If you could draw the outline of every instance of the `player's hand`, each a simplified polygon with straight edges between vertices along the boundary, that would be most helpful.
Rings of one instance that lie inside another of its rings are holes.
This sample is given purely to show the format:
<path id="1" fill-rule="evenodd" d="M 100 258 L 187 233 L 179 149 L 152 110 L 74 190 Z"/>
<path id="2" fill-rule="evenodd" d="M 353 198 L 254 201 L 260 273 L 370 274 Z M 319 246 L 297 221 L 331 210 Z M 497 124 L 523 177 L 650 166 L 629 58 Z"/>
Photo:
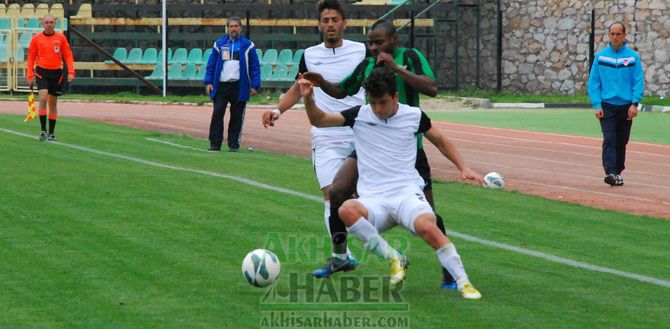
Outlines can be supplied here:
<path id="1" fill-rule="evenodd" d="M 628 110 L 628 115 L 627 120 L 631 120 L 636 117 L 637 117 L 638 113 L 638 111 L 637 106 L 633 105 L 631 105 Z"/>
<path id="2" fill-rule="evenodd" d="M 475 181 L 479 184 L 481 185 L 485 184 L 485 181 L 482 176 L 481 176 L 468 167 L 466 167 L 461 173 L 461 179 L 464 180 L 471 180 Z"/>
<path id="3" fill-rule="evenodd" d="M 306 72 L 302 74 L 302 78 L 308 80 L 312 83 L 313 86 L 318 87 L 322 87 L 325 82 L 325 80 L 321 74 L 314 72 Z"/>
<path id="4" fill-rule="evenodd" d="M 376 59 L 376 65 L 383 64 L 388 68 L 393 70 L 398 67 L 393 58 L 390 54 L 384 52 L 380 52 Z"/>
<path id="5" fill-rule="evenodd" d="M 71 75 L 68 75 L 68 83 L 72 83 L 75 79 L 75 77 Z"/>
<path id="6" fill-rule="evenodd" d="M 212 90 L 213 90 L 213 86 L 212 84 L 208 84 L 207 86 L 206 84 L 206 94 L 209 95 L 210 95 Z"/>
<path id="7" fill-rule="evenodd" d="M 602 119 L 604 117 L 604 113 L 602 109 L 597 109 L 595 112 L 595 117 L 598 119 Z"/>
<path id="8" fill-rule="evenodd" d="M 306 97 L 312 96 L 313 92 L 313 86 L 314 86 L 311 81 L 304 78 L 302 78 L 297 81 L 298 85 L 299 84 L 301 96 Z"/>
<path id="9" fill-rule="evenodd" d="M 279 115 L 274 111 L 264 111 L 262 118 L 262 122 L 265 129 L 269 126 L 274 126 L 274 122 L 279 119 Z"/>
<path id="10" fill-rule="evenodd" d="M 250 95 L 252 96 L 256 94 L 257 94 L 257 90 L 253 88 L 250 88 Z"/>

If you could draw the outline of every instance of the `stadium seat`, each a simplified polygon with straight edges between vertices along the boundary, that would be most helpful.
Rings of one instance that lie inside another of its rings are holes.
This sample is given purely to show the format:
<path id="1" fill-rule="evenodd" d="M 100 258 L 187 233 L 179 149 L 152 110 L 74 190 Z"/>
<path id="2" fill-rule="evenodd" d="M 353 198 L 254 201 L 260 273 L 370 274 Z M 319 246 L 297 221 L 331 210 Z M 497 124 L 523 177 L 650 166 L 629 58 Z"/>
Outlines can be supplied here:
<path id="1" fill-rule="evenodd" d="M 140 63 L 143 64 L 152 64 L 156 63 L 157 55 L 157 50 L 154 48 L 148 48 L 144 50 L 143 55 L 143 56 Z"/>
<path id="2" fill-rule="evenodd" d="M 116 48 L 112 56 L 119 61 L 122 62 L 126 61 L 127 57 L 127 50 L 124 48 Z M 104 63 L 107 64 L 112 64 L 115 63 L 111 60 L 105 60 Z"/>
<path id="3" fill-rule="evenodd" d="M 183 64 L 187 63 L 188 53 L 188 51 L 184 48 L 177 48 L 174 53 L 169 60 L 169 63 L 182 64 Z"/>
<path id="4" fill-rule="evenodd" d="M 299 68 L 297 64 L 293 64 L 288 71 L 286 78 L 287 81 L 294 81 L 298 73 L 298 68 Z"/>
<path id="5" fill-rule="evenodd" d="M 256 47 L 256 52 L 258 59 L 261 65 L 262 63 L 263 65 L 262 61 L 263 53 L 261 49 L 257 48 Z"/>
<path id="6" fill-rule="evenodd" d="M 16 55 L 14 58 L 14 62 L 26 61 L 26 54 L 24 50 L 24 48 L 18 48 L 16 51 Z"/>
<path id="7" fill-rule="evenodd" d="M 157 64 L 151 74 L 151 75 L 145 77 L 146 79 L 151 80 L 159 80 L 163 79 L 163 68 L 161 64 Z"/>
<path id="8" fill-rule="evenodd" d="M 19 13 L 18 17 L 26 19 L 34 16 L 35 10 L 35 8 L 33 4 L 31 3 L 27 3 L 23 5 L 20 12 Z"/>
<path id="9" fill-rule="evenodd" d="M 277 64 L 273 73 L 272 74 L 271 80 L 276 81 L 286 81 L 287 79 L 288 69 L 286 65 L 284 64 Z"/>
<path id="10" fill-rule="evenodd" d="M 212 52 L 212 48 L 208 48 L 204 53 L 202 58 L 202 62 L 206 65 L 208 62 Z"/>
<path id="11" fill-rule="evenodd" d="M 91 4 L 82 4 L 79 8 L 76 15 L 75 16 L 71 16 L 71 18 L 92 18 L 92 8 Z"/>
<path id="12" fill-rule="evenodd" d="M 158 52 L 155 63 L 161 63 L 162 65 L 163 61 L 162 57 L 163 55 L 163 51 L 162 49 L 158 51 Z M 167 62 L 170 63 L 171 63 L 172 53 L 173 55 L 172 50 L 171 48 L 166 48 L 168 49 L 167 54 Z"/>
<path id="13" fill-rule="evenodd" d="M 39 3 L 35 9 L 33 16 L 35 18 L 41 18 L 48 14 L 49 14 L 49 5 L 45 3 Z"/>
<path id="14" fill-rule="evenodd" d="M 289 65 L 292 63 L 293 53 L 291 49 L 283 49 L 279 54 L 277 60 L 277 64 L 280 64 Z"/>
<path id="15" fill-rule="evenodd" d="M 168 70 L 168 79 L 171 80 L 183 80 L 183 68 L 181 64 L 175 63 L 176 64 L 172 64 Z"/>
<path id="16" fill-rule="evenodd" d="M 304 49 L 298 49 L 294 54 L 292 61 L 293 64 L 298 65 L 304 52 Z"/>
<path id="17" fill-rule="evenodd" d="M 0 47 L 7 47 L 7 38 L 5 34 L 0 34 Z"/>
<path id="18" fill-rule="evenodd" d="M 33 34 L 30 32 L 23 32 L 19 37 L 18 42 L 18 44 L 17 42 L 19 48 L 28 48 L 30 44 Z"/>
<path id="19" fill-rule="evenodd" d="M 201 65 L 195 77 L 194 76 L 194 80 L 204 81 L 204 80 L 206 73 L 206 65 Z"/>
<path id="20" fill-rule="evenodd" d="M 277 61 L 278 54 L 276 49 L 270 48 L 272 49 L 268 49 L 264 52 L 263 59 L 261 62 L 263 65 L 266 64 L 275 64 Z"/>
<path id="21" fill-rule="evenodd" d="M 187 62 L 188 63 L 198 64 L 202 64 L 202 60 L 203 54 L 202 49 L 198 48 L 194 48 L 192 49 L 191 49 L 188 55 Z"/>
<path id="22" fill-rule="evenodd" d="M 42 27 L 40 23 L 40 19 L 36 17 L 33 17 L 29 19 L 27 24 L 26 25 L 27 28 L 33 28 L 38 29 Z"/>
<path id="23" fill-rule="evenodd" d="M 50 10 L 49 13 L 50 14 L 55 17 L 60 19 L 64 17 L 64 9 L 62 4 L 60 3 L 56 3 L 52 5 Z"/>
<path id="24" fill-rule="evenodd" d="M 10 18 L 6 18 L 0 18 L 0 30 L 10 30 Z"/>
<path id="25" fill-rule="evenodd" d="M 266 63 L 261 65 L 261 80 L 264 81 L 268 81 L 272 80 L 272 76 L 273 70 L 272 64 Z"/>
<path id="26" fill-rule="evenodd" d="M 0 63 L 3 63 L 8 62 L 8 51 L 5 45 L 0 45 Z"/>
<path id="27" fill-rule="evenodd" d="M 57 18 L 56 25 L 56 29 L 59 29 L 63 31 L 66 31 L 68 26 L 68 19 L 66 18 Z"/>
<path id="28" fill-rule="evenodd" d="M 138 48 L 132 48 L 128 54 L 127 58 L 122 62 L 129 64 L 140 64 L 142 61 L 142 49 Z"/>
<path id="29" fill-rule="evenodd" d="M 20 5 L 17 3 L 13 3 L 8 5 L 6 12 L 6 16 L 11 18 L 18 17 L 21 9 Z"/>
<path id="30" fill-rule="evenodd" d="M 197 69 L 194 63 L 187 63 L 182 73 L 182 76 L 184 80 L 192 80 L 196 79 Z"/>
<path id="31" fill-rule="evenodd" d="M 0 3 L 0 18 L 2 18 L 6 17 L 7 13 L 6 14 L 7 9 L 5 4 L 4 3 Z"/>

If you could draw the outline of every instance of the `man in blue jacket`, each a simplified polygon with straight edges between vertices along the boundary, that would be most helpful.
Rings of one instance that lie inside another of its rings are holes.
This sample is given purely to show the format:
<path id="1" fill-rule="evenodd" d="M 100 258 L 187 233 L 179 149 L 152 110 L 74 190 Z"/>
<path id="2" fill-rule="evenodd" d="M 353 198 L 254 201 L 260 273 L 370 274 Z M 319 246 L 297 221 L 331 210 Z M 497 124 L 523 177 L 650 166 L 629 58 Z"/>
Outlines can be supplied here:
<path id="1" fill-rule="evenodd" d="M 638 53 L 627 47 L 626 36 L 626 29 L 623 23 L 616 22 L 610 25 L 609 32 L 610 43 L 608 47 L 597 53 L 591 70 L 588 85 L 588 92 L 591 103 L 595 110 L 595 117 L 599 119 L 603 135 L 602 154 L 602 161 L 606 176 L 603 181 L 612 186 L 622 186 L 624 182 L 620 175 L 625 168 L 626 146 L 628 142 L 632 125 L 632 119 L 637 116 L 639 102 L 642 100 L 644 89 L 644 76 L 641 62 Z"/>
<path id="2" fill-rule="evenodd" d="M 209 130 L 210 151 L 220 151 L 223 140 L 223 123 L 226 107 L 230 103 L 230 115 L 227 141 L 230 152 L 237 152 L 239 149 L 246 104 L 250 96 L 256 93 L 261 84 L 260 73 L 260 65 L 254 43 L 241 35 L 241 21 L 239 17 L 230 17 L 227 21 L 228 35 L 225 35 L 214 43 L 212 52 L 207 63 L 204 81 L 207 93 L 214 102 L 214 107 Z"/>

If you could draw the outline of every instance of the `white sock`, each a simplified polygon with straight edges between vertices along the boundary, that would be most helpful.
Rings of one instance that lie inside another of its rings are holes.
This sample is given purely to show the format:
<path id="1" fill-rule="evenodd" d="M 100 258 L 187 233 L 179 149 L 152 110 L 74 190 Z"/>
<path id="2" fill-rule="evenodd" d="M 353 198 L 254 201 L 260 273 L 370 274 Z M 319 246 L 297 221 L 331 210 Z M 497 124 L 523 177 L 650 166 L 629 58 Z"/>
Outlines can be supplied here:
<path id="1" fill-rule="evenodd" d="M 363 217 L 361 217 L 351 226 L 347 228 L 348 232 L 361 239 L 367 249 L 374 252 L 385 259 L 394 259 L 399 257 L 399 253 L 391 247 L 388 244 L 379 234 L 375 227 Z"/>
<path id="2" fill-rule="evenodd" d="M 450 242 L 437 250 L 436 251 L 437 256 L 442 266 L 448 270 L 448 271 L 456 280 L 459 290 L 464 284 L 469 283 L 468 277 L 464 269 L 460 256 L 457 251 L 453 243 Z"/>
<path id="3" fill-rule="evenodd" d="M 329 218 L 331 213 L 330 206 L 330 201 L 324 201 L 324 219 L 326 228 L 328 233 L 328 238 L 332 237 L 330 230 L 330 222 Z M 347 246 L 347 253 L 345 254 L 340 254 L 332 253 L 332 256 L 337 258 L 343 260 L 347 258 L 347 256 L 351 256 L 351 252 L 349 248 Z"/>

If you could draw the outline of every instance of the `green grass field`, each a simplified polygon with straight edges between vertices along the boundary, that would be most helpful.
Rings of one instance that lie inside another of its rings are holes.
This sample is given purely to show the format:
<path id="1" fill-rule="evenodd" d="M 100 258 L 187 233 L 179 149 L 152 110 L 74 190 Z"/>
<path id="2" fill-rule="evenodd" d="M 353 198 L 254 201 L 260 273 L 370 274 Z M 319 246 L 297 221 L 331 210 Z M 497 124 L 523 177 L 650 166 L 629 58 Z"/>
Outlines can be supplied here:
<path id="1" fill-rule="evenodd" d="M 248 286 L 239 269 L 246 252 L 277 240 L 285 249 L 275 250 L 282 259 L 282 275 L 275 289 L 281 293 L 291 292 L 290 274 L 303 276 L 319 266 L 328 253 L 318 188 L 309 159 L 270 154 L 264 152 L 210 153 L 173 147 L 145 140 L 155 138 L 203 149 L 206 141 L 72 119 L 59 121 L 59 143 L 41 143 L 36 140 L 37 123 L 24 124 L 21 116 L 1 115 L 0 120 L 0 274 L 0 328 L 258 328 L 265 290 Z M 660 284 L 647 283 L 617 275 L 579 268 L 454 237 L 473 284 L 484 294 L 481 301 L 466 301 L 453 292 L 439 289 L 440 272 L 434 251 L 399 228 L 386 234 L 404 248 L 412 263 L 401 296 L 409 311 L 396 311 L 397 304 L 288 303 L 300 314 L 321 309 L 341 309 L 371 317 L 407 314 L 412 328 L 655 328 L 670 324 L 670 262 L 670 221 L 605 211 L 503 191 L 487 190 L 457 183 L 438 182 L 434 185 L 437 207 L 451 231 L 590 264 L 660 279 Z M 355 271 L 330 279 L 335 288 L 342 288 L 341 277 L 360 281 L 388 275 L 387 266 L 372 255 L 357 253 L 363 264 Z M 241 178 L 302 193 L 297 196 L 241 182 Z M 293 244 L 304 239 L 320 243 Z M 354 241 L 352 248 L 360 251 L 361 245 Z"/>
<path id="2" fill-rule="evenodd" d="M 535 109 L 483 109 L 442 112 L 436 111 L 428 113 L 433 120 L 506 128 L 594 137 L 601 138 L 602 136 L 599 123 L 591 109 L 545 109 L 541 110 Z M 638 116 L 634 121 L 631 136 L 631 141 L 670 144 L 670 113 L 646 112 L 639 112 Z"/>

